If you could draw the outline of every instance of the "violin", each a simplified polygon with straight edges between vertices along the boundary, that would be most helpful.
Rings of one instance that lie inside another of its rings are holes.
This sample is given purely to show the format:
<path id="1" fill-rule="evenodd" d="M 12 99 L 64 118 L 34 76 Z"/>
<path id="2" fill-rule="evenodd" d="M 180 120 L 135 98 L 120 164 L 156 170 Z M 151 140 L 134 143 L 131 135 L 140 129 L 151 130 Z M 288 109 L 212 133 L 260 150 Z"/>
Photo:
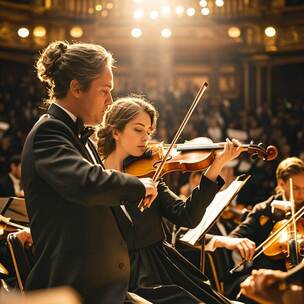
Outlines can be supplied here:
<path id="1" fill-rule="evenodd" d="M 259 246 L 255 248 L 255 253 L 251 261 L 251 262 L 255 260 L 259 255 L 265 252 L 268 248 L 270 246 L 275 242 L 278 237 L 280 237 L 280 233 L 286 228 L 289 229 L 288 226 L 291 227 L 291 225 L 301 219 L 304 214 L 304 206 L 303 206 L 293 215 L 287 220 L 280 221 L 280 225 L 276 225 L 276 230 L 273 229 L 272 231 L 266 240 L 262 242 Z M 230 270 L 231 274 L 235 272 L 238 268 L 246 262 L 245 258 L 240 263 Z M 294 244 L 293 247 L 297 248 L 296 244 Z M 287 237 L 291 236 L 287 233 Z M 283 233 L 283 237 L 284 239 L 284 235 Z M 286 235 L 285 233 L 285 237 L 286 239 Z M 299 250 L 295 250 L 296 252 Z M 298 228 L 295 229 L 298 230 Z M 275 251 L 274 249 L 273 252 Z M 275 253 L 274 256 L 276 255 Z"/>
<path id="2" fill-rule="evenodd" d="M 218 143 L 213 143 L 211 139 L 202 137 L 185 142 L 184 144 L 175 144 L 168 155 L 165 163 L 160 174 L 160 177 L 168 173 L 178 171 L 184 172 L 191 171 L 199 171 L 208 168 L 214 160 L 216 155 L 214 151 L 224 149 L 224 142 Z M 133 157 L 127 159 L 124 165 L 125 172 L 138 177 L 152 177 L 162 162 L 167 152 L 166 150 L 168 146 L 162 143 L 154 144 L 149 145 L 147 150 L 141 158 Z M 257 157 L 264 160 L 272 160 L 276 158 L 278 154 L 277 148 L 274 146 L 269 146 L 265 149 L 261 144 L 258 145 L 252 144 L 243 144 L 242 147 L 246 149 L 246 152 L 254 157 Z"/>
<path id="3" fill-rule="evenodd" d="M 264 254 L 274 259 L 286 259 L 287 270 L 288 269 L 296 265 L 299 258 L 303 258 L 304 254 L 304 219 L 300 218 L 296 223 L 296 232 L 292 224 L 287 225 L 278 235 L 273 242 L 269 242 L 264 245 Z M 271 231 L 271 235 L 281 228 L 288 221 L 285 219 L 276 223 Z"/>

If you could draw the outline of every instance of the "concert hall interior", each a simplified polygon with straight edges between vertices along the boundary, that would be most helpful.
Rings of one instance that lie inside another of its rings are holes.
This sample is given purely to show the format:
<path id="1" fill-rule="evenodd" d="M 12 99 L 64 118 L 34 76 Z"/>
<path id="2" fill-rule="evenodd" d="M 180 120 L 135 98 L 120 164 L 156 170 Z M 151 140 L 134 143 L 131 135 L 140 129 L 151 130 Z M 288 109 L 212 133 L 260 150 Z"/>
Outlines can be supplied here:
<path id="1" fill-rule="evenodd" d="M 0 303 L 79 304 L 137 303 L 190 304 L 246 303 L 251 304 L 304 303 L 304 0 L 0 0 Z"/>

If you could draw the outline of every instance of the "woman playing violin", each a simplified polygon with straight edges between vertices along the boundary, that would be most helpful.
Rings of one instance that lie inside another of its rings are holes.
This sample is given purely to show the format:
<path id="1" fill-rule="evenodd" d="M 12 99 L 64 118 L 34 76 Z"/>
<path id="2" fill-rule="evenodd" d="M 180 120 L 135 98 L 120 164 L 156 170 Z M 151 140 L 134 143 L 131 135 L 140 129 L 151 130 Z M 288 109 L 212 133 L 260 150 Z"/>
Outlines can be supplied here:
<path id="1" fill-rule="evenodd" d="M 225 164 L 238 156 L 243 150 L 238 141 L 227 139 L 223 150 L 217 153 L 213 162 L 202 176 L 198 187 L 193 190 L 190 196 L 185 202 L 169 189 L 163 180 L 158 181 L 158 195 L 154 203 L 149 208 L 142 212 L 131 204 L 126 204 L 124 208 L 115 208 L 114 213 L 127 243 L 129 251 L 131 264 L 131 275 L 129 285 L 129 289 L 155 303 L 211 303 L 230 303 L 227 299 L 213 290 L 208 284 L 205 276 L 166 242 L 162 224 L 162 216 L 180 226 L 193 228 L 199 223 L 207 207 L 223 184 L 219 173 Z M 124 171 L 124 160 L 130 156 L 141 157 L 146 150 L 147 145 L 156 127 L 157 113 L 154 107 L 142 99 L 134 97 L 120 98 L 110 106 L 106 112 L 98 133 L 98 147 L 106 168 L 120 171 Z"/>

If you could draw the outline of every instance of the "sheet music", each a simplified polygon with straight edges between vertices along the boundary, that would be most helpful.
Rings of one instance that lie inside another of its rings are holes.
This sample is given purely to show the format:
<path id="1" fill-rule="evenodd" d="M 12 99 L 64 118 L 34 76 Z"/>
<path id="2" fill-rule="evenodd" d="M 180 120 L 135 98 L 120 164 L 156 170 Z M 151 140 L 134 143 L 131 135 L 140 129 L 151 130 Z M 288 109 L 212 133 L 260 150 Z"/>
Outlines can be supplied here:
<path id="1" fill-rule="evenodd" d="M 187 232 L 185 234 L 180 240 L 189 244 L 193 245 L 210 229 L 212 225 L 220 215 L 233 199 L 242 187 L 247 181 L 250 177 L 249 175 L 243 182 L 238 178 L 231 183 L 228 188 L 222 191 L 218 192 L 215 196 L 213 200 L 207 208 L 205 213 L 200 223 L 195 228 L 191 229 Z"/>

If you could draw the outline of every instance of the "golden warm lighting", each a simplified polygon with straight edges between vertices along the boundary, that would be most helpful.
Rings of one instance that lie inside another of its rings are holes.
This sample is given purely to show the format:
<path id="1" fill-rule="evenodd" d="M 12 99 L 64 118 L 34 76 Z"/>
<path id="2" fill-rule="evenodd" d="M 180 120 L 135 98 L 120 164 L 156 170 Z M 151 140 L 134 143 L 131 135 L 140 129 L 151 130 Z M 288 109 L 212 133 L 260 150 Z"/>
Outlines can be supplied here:
<path id="1" fill-rule="evenodd" d="M 101 4 L 97 4 L 95 8 L 97 12 L 98 11 L 101 11 L 102 9 L 102 5 Z"/>
<path id="2" fill-rule="evenodd" d="M 216 6 L 220 7 L 224 6 L 224 1 L 222 0 L 216 0 L 215 2 Z"/>
<path id="3" fill-rule="evenodd" d="M 23 27 L 21 28 L 19 28 L 17 34 L 18 32 L 18 36 L 22 38 L 25 38 L 29 36 L 29 30 L 27 28 Z"/>
<path id="4" fill-rule="evenodd" d="M 155 10 L 154 10 L 150 12 L 150 17 L 153 21 L 154 20 L 158 19 L 159 15 L 159 12 Z"/>
<path id="5" fill-rule="evenodd" d="M 75 27 L 71 28 L 70 33 L 71 36 L 75 38 L 79 38 L 83 36 L 83 32 L 82 28 L 78 26 L 73 26 Z"/>
<path id="6" fill-rule="evenodd" d="M 132 37 L 137 38 L 141 37 L 142 33 L 141 29 L 139 28 L 133 28 L 131 32 Z"/>
<path id="7" fill-rule="evenodd" d="M 188 16 L 194 16 L 195 14 L 195 9 L 191 7 L 189 8 L 188 8 L 186 12 Z"/>
<path id="8" fill-rule="evenodd" d="M 90 7 L 88 10 L 89 15 L 90 14 L 93 14 L 94 12 L 94 8 Z"/>
<path id="9" fill-rule="evenodd" d="M 143 10 L 139 9 L 138 9 L 134 11 L 133 15 L 134 19 L 141 19 L 144 15 L 144 14 Z"/>
<path id="10" fill-rule="evenodd" d="M 208 7 L 205 7 L 201 9 L 202 16 L 203 15 L 205 16 L 209 15 L 210 11 Z"/>
<path id="11" fill-rule="evenodd" d="M 103 10 L 101 13 L 102 18 L 103 17 L 107 17 L 109 13 L 107 10 Z"/>
<path id="12" fill-rule="evenodd" d="M 33 31 L 33 35 L 36 37 L 40 38 L 45 37 L 46 33 L 46 28 L 42 26 L 36 26 Z"/>
<path id="13" fill-rule="evenodd" d="M 112 2 L 108 2 L 110 3 L 107 3 L 106 8 L 109 10 L 113 9 L 114 5 Z"/>
<path id="14" fill-rule="evenodd" d="M 163 38 L 167 38 L 171 37 L 172 33 L 170 29 L 166 28 L 163 28 L 165 29 L 162 29 L 161 34 Z"/>
<path id="15" fill-rule="evenodd" d="M 229 37 L 233 38 L 237 38 L 240 37 L 241 33 L 241 32 L 240 28 L 236 27 L 232 26 L 234 27 L 230 27 L 228 30 L 228 33 Z"/>
<path id="16" fill-rule="evenodd" d="M 171 7 L 168 5 L 166 5 L 161 8 L 161 12 L 163 16 L 167 17 L 171 15 Z"/>
<path id="17" fill-rule="evenodd" d="M 180 5 L 176 7 L 176 11 L 175 9 L 177 15 L 182 15 L 183 14 L 185 9 L 184 8 L 184 7 Z"/>
<path id="18" fill-rule="evenodd" d="M 264 29 L 266 30 L 264 32 L 267 37 L 274 37 L 276 34 L 276 29 L 274 27 L 270 26 Z"/>
<path id="19" fill-rule="evenodd" d="M 206 7 L 208 4 L 209 3 L 205 0 L 201 0 L 199 3 L 201 7 Z"/>

